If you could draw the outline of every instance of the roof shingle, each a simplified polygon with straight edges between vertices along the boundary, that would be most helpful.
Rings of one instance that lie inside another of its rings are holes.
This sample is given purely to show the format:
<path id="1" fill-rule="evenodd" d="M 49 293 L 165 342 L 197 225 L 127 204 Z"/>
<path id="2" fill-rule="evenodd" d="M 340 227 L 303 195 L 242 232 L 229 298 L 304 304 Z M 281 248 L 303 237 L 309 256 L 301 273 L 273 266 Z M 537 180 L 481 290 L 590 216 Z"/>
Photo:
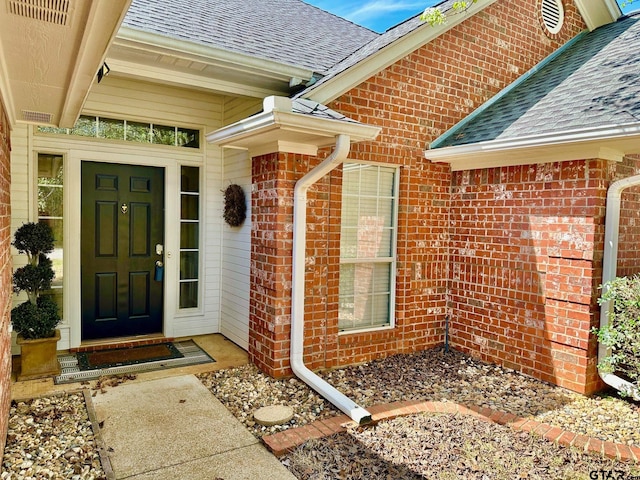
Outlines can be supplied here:
<path id="1" fill-rule="evenodd" d="M 435 142 L 438 148 L 498 140 L 504 140 L 640 122 L 640 55 L 636 47 L 640 44 L 640 19 L 636 17 L 624 17 L 617 22 L 603 26 L 583 36 L 517 86 L 507 90 L 501 97 L 469 120 L 464 120 L 447 132 Z"/>
<path id="2" fill-rule="evenodd" d="M 134 0 L 123 22 L 123 26 L 182 40 L 310 69 L 323 74 L 331 67 L 358 48 L 376 38 L 379 34 L 298 0 Z"/>

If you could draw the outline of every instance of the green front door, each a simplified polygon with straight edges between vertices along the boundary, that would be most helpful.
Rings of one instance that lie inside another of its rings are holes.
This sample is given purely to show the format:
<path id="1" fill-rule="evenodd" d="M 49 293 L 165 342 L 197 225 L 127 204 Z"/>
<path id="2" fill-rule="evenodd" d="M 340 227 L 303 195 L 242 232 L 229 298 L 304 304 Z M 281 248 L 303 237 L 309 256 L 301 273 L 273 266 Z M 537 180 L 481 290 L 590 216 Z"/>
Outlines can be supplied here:
<path id="1" fill-rule="evenodd" d="M 162 260 L 161 250 L 164 243 L 164 169 L 153 167 L 87 162 L 82 162 L 81 241 L 81 268 L 82 336 L 83 340 L 157 333 L 162 331 L 163 307 L 163 276 L 156 269 L 156 262 Z"/>

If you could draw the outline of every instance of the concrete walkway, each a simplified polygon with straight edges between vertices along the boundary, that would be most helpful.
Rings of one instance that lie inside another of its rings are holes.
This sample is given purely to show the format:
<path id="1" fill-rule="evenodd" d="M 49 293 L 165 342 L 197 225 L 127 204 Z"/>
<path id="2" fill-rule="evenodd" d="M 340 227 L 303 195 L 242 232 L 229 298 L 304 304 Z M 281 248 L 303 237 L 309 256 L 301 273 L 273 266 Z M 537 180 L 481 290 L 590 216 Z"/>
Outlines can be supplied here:
<path id="1" fill-rule="evenodd" d="M 245 479 L 266 479 L 283 480 L 295 478 L 211 393 L 194 375 L 187 375 L 120 385 L 97 394 L 92 400 L 100 430 L 115 478 L 139 480 L 212 479 L 236 480 Z"/>

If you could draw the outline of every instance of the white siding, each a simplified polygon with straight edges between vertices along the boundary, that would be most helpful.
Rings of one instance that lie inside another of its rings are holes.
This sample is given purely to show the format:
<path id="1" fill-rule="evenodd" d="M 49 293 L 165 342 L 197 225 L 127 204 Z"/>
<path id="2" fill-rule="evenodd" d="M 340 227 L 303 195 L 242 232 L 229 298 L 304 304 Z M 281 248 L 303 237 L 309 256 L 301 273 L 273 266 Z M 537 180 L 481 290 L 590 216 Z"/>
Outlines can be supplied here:
<path id="1" fill-rule="evenodd" d="M 201 307 L 195 311 L 165 311 L 165 319 L 169 318 L 165 334 L 176 337 L 220 332 L 221 293 L 220 289 L 223 222 L 221 216 L 222 207 L 223 169 L 221 149 L 206 144 L 205 134 L 220 127 L 223 123 L 224 97 L 206 93 L 124 79 L 110 76 L 94 87 L 87 99 L 83 114 L 173 125 L 201 130 L 201 151 L 160 146 L 139 145 L 134 143 L 117 141 L 104 141 L 75 137 L 32 135 L 29 127 L 17 126 L 12 137 L 12 229 L 36 217 L 33 203 L 35 183 L 33 165 L 34 152 L 62 153 L 75 158 L 82 152 L 95 152 L 95 158 L 108 159 L 113 155 L 132 163 L 152 164 L 157 153 L 159 165 L 166 165 L 175 162 L 201 166 L 201 193 L 202 197 L 201 228 Z M 65 319 L 59 349 L 66 349 L 78 345 L 79 332 L 69 333 L 69 326 Z M 167 193 L 166 203 L 177 211 L 180 199 L 175 188 Z M 165 228 L 179 228 L 179 218 L 174 224 L 168 223 Z M 73 187 L 65 182 L 65 188 L 75 188 L 79 193 L 79 183 Z M 73 205 L 65 205 L 65 216 L 68 208 L 78 208 Z M 79 320 L 75 320 L 73 328 L 78 330 Z M 19 265 L 22 260 L 16 257 L 15 264 Z M 177 306 L 177 292 L 167 292 L 175 294 Z M 176 185 L 180 178 L 175 178 Z"/>
<path id="2" fill-rule="evenodd" d="M 233 227 L 223 224 L 222 272 L 221 333 L 244 349 L 248 349 L 249 326 L 250 253 L 251 229 L 251 161 L 246 151 L 227 149 L 224 153 L 224 174 L 223 182 L 224 186 L 234 183 L 243 187 L 247 202 L 247 220 L 239 227 Z M 261 101 L 253 99 L 229 99 L 225 104 L 225 124 L 229 124 L 246 117 L 259 111 L 261 107 Z"/>

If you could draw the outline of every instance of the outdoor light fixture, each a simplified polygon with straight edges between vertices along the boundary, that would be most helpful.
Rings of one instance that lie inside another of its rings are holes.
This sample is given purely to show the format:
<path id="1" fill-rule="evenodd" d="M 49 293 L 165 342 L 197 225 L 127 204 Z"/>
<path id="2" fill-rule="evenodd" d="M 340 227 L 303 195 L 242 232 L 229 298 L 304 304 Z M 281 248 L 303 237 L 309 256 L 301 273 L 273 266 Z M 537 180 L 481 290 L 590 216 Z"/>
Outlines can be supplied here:
<path id="1" fill-rule="evenodd" d="M 109 74 L 110 70 L 109 66 L 105 62 L 100 68 L 97 73 L 97 80 L 99 84 L 103 78 L 104 77 L 105 77 Z"/>

